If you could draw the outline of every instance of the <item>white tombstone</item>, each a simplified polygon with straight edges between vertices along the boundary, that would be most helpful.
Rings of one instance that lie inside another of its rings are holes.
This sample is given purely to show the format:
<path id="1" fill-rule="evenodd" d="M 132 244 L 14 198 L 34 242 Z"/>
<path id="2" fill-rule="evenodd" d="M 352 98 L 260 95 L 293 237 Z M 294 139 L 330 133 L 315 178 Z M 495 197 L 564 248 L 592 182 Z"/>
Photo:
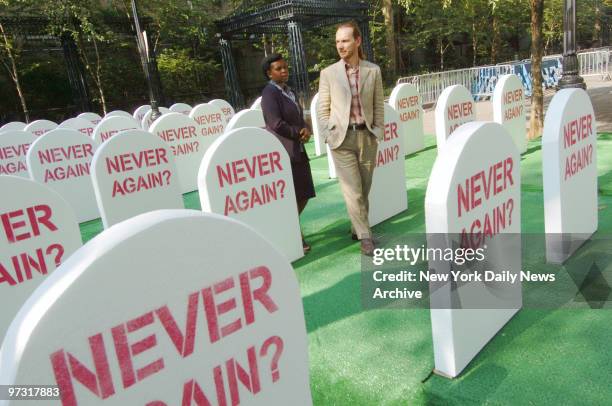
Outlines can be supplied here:
<path id="1" fill-rule="evenodd" d="M 493 122 L 473 122 L 461 126 L 439 152 L 430 175 L 425 200 L 426 229 L 429 248 L 457 249 L 481 249 L 486 270 L 498 273 L 506 271 L 518 276 L 521 266 L 521 245 L 510 237 L 520 237 L 521 228 L 520 189 L 520 156 L 513 141 L 502 126 Z M 486 344 L 522 306 L 521 285 L 520 281 L 512 285 L 504 284 L 495 288 L 483 282 L 476 281 L 463 284 L 446 283 L 436 289 L 430 284 L 431 315 L 435 370 L 445 376 L 456 377 Z M 451 262 L 442 260 L 430 261 L 428 267 L 436 273 L 449 275 L 449 271 L 458 269 Z M 440 236 L 454 241 L 447 241 L 445 248 L 439 245 Z M 460 309 L 452 303 L 461 303 Z"/>
<path id="2" fill-rule="evenodd" d="M 256 128 L 241 128 L 226 133 L 216 140 L 206 152 L 198 174 L 198 186 L 202 211 L 221 214 L 237 219 L 252 227 L 259 232 L 285 255 L 288 260 L 293 261 L 303 256 L 296 200 L 289 157 L 285 149 L 275 136 L 264 129 Z"/>
<path id="3" fill-rule="evenodd" d="M 221 109 L 225 119 L 225 125 L 227 125 L 235 113 L 235 111 L 231 104 L 226 101 L 222 99 L 214 99 L 209 102 L 209 103 L 218 107 Z"/>
<path id="4" fill-rule="evenodd" d="M 160 406 L 220 404 L 279 405 L 311 405 L 308 360 L 308 344 L 300 289 L 291 265 L 274 247 L 251 228 L 230 219 L 190 210 L 164 210 L 138 216 L 101 233 L 75 253 L 31 296 L 10 327 L 0 353 L 0 385 L 57 385 L 64 405 L 139 405 Z M 36 405 L 41 401 L 6 401 L 5 406 Z"/>
<path id="5" fill-rule="evenodd" d="M 66 120 L 59 125 L 58 128 L 65 128 L 77 130 L 79 132 L 92 138 L 95 126 L 91 121 L 82 118 L 78 118 L 73 118 Z"/>
<path id="6" fill-rule="evenodd" d="M 151 110 L 151 106 L 148 104 L 140 106 L 136 108 L 133 114 L 133 118 L 137 120 L 140 124 L 141 123 L 144 116 L 147 112 Z"/>
<path id="7" fill-rule="evenodd" d="M 26 123 L 21 122 L 17 121 L 13 121 L 15 122 L 10 122 L 5 124 L 0 127 L 0 132 L 15 131 L 21 131 L 25 129 L 26 125 Z"/>
<path id="8" fill-rule="evenodd" d="M 115 111 L 108 112 L 104 117 L 104 118 L 116 116 L 131 117 L 133 116 L 128 113 L 128 112 L 121 110 L 113 110 Z"/>
<path id="9" fill-rule="evenodd" d="M 253 109 L 262 110 L 261 105 L 262 98 L 260 95 L 252 104 L 250 108 L 251 109 Z"/>
<path id="10" fill-rule="evenodd" d="M 92 182 L 103 225 L 107 228 L 117 223 L 140 214 L 155 210 L 184 208 L 180 187 L 172 154 L 169 147 L 160 139 L 142 130 L 128 130 L 118 134 L 100 146 L 92 161 Z"/>
<path id="11" fill-rule="evenodd" d="M 90 173 L 90 164 L 98 145 L 89 137 L 72 129 L 63 128 L 54 130 L 38 138 L 32 144 L 27 154 L 27 163 L 30 177 L 39 182 L 46 184 L 61 195 L 73 207 L 79 223 L 98 218 L 99 214 L 95 199 Z"/>
<path id="12" fill-rule="evenodd" d="M 521 154 L 527 149 L 526 131 L 525 91 L 521 81 L 515 74 L 508 74 L 500 77 L 495 87 L 492 98 L 493 113 L 494 121 L 503 125 L 511 136 Z"/>
<path id="13" fill-rule="evenodd" d="M 598 188 L 597 165 L 597 130 L 595 114 L 588 94 L 583 89 L 565 89 L 556 93 L 549 105 L 544 123 L 542 146 L 543 183 L 547 261 L 554 263 L 562 263 L 598 229 Z"/>
<path id="14" fill-rule="evenodd" d="M 95 128 L 93 134 L 93 139 L 99 144 L 101 144 L 120 132 L 132 129 L 140 129 L 140 123 L 131 117 L 117 116 L 111 116 L 103 119 Z"/>
<path id="15" fill-rule="evenodd" d="M 321 125 L 318 118 L 318 105 L 319 95 L 320 94 L 316 93 L 313 98 L 310 105 L 310 115 L 311 119 L 312 133 L 314 141 L 315 149 L 315 155 L 320 156 L 326 154 L 326 144 L 324 140 L 320 131 L 320 127 Z"/>
<path id="16" fill-rule="evenodd" d="M 53 271 L 81 246 L 81 235 L 74 213 L 63 198 L 51 189 L 35 181 L 11 176 L 0 176 L 0 190 L 7 191 L 0 200 L 0 274 L 0 344 L 12 320 L 26 300 L 47 275 Z M 0 362 L 1 370 L 5 366 Z"/>
<path id="17" fill-rule="evenodd" d="M 469 90 L 462 85 L 455 85 L 445 88 L 437 100 L 434 114 L 435 116 L 435 128 L 438 152 L 444 146 L 450 136 L 456 128 L 465 123 L 474 121 L 476 117 L 475 111 L 475 107 L 472 96 Z"/>
<path id="18" fill-rule="evenodd" d="M 212 143 L 216 137 L 206 137 L 205 127 L 199 125 L 191 118 L 181 113 L 172 112 L 163 116 L 154 122 L 149 131 L 164 141 L 171 151 L 175 161 L 177 174 L 180 186 L 181 193 L 186 193 L 197 189 L 197 177 L 200 164 L 206 150 Z"/>
<path id="19" fill-rule="evenodd" d="M 215 138 L 221 135 L 225 130 L 225 122 L 223 118 L 223 114 L 220 107 L 213 104 L 199 104 L 193 108 L 189 114 L 189 118 L 193 119 L 198 125 L 202 127 L 202 133 L 207 137 L 211 137 Z"/>
<path id="20" fill-rule="evenodd" d="M 411 84 L 404 83 L 396 86 L 393 90 L 390 96 L 389 101 L 390 106 L 398 113 L 401 121 L 400 132 L 404 141 L 405 151 L 407 155 L 424 149 L 424 134 L 423 119 L 424 113 L 421 104 L 420 96 L 416 87 Z"/>
<path id="21" fill-rule="evenodd" d="M 149 109 L 145 114 L 141 122 L 141 128 L 146 131 L 148 131 L 154 120 L 152 118 L 153 111 Z M 163 107 L 159 107 L 159 111 L 162 116 L 168 113 L 170 113 L 170 109 Z"/>
<path id="22" fill-rule="evenodd" d="M 40 120 L 36 120 L 28 124 L 24 129 L 24 131 L 30 132 L 38 137 L 48 132 L 57 128 L 58 127 L 57 123 L 49 120 L 42 119 Z"/>
<path id="23" fill-rule="evenodd" d="M 254 109 L 245 109 L 235 114 L 230 120 L 225 129 L 226 132 L 239 128 L 249 127 L 253 127 L 264 128 L 266 124 L 265 123 L 262 111 Z"/>
<path id="24" fill-rule="evenodd" d="M 102 119 L 102 118 L 99 114 L 91 112 L 85 112 L 78 115 L 77 118 L 82 118 L 91 122 L 92 124 L 97 125 Z"/>
<path id="25" fill-rule="evenodd" d="M 169 107 L 170 112 L 173 112 L 180 113 L 188 116 L 192 109 L 192 106 L 188 104 L 184 103 L 176 103 Z"/>
<path id="26" fill-rule="evenodd" d="M 383 141 L 379 142 L 375 169 L 373 174 L 372 185 L 369 195 L 369 224 L 373 226 L 403 211 L 408 208 L 404 153 L 404 140 L 400 133 L 401 121 L 397 112 L 385 102 L 384 136 Z"/>
<path id="27" fill-rule="evenodd" d="M 336 179 L 337 175 L 334 161 L 333 160 L 333 156 L 330 149 L 328 143 L 324 146 L 326 147 L 328 167 L 328 175 L 330 179 Z"/>
<path id="28" fill-rule="evenodd" d="M 29 173 L 27 169 L 27 162 L 26 160 L 27 152 L 36 138 L 33 134 L 29 132 L 12 130 L 4 132 L 0 134 L 0 175 L 11 175 L 29 178 Z"/>

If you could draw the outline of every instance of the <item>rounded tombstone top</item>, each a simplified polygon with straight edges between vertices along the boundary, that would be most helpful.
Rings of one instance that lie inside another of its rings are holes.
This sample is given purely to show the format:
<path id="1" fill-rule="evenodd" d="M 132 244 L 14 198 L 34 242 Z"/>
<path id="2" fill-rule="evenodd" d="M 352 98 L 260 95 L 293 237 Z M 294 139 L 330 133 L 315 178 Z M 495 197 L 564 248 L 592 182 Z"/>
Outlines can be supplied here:
<path id="1" fill-rule="evenodd" d="M 133 117 L 117 116 L 112 116 L 110 117 L 106 117 L 94 128 L 93 139 L 100 144 L 104 142 L 119 132 L 130 129 L 140 129 L 140 125 Z"/>
<path id="2" fill-rule="evenodd" d="M 170 106 L 169 110 L 172 112 L 180 113 L 185 115 L 189 115 L 192 109 L 192 106 L 188 104 L 184 103 L 176 103 L 171 106 Z"/>
<path id="3" fill-rule="evenodd" d="M 113 110 L 115 111 L 108 112 L 104 117 L 104 118 L 116 116 L 132 117 L 132 115 L 125 111 L 121 110 Z"/>
<path id="4" fill-rule="evenodd" d="M 264 119 L 263 114 L 261 110 L 253 109 L 245 109 L 235 114 L 225 128 L 225 132 L 240 128 L 247 127 L 251 127 L 264 128 L 266 125 Z"/>
<path id="5" fill-rule="evenodd" d="M 30 132 L 38 137 L 47 132 L 53 130 L 58 127 L 58 124 L 52 121 L 44 119 L 39 119 L 41 120 L 36 120 L 28 124 L 24 129 L 24 131 Z"/>
<path id="6" fill-rule="evenodd" d="M 90 121 L 83 118 L 76 117 L 66 120 L 59 125 L 58 128 L 68 128 L 76 130 L 85 135 L 92 137 L 95 125 Z"/>
<path id="7" fill-rule="evenodd" d="M 473 121 L 476 119 L 474 102 L 470 92 L 464 85 L 453 85 L 444 89 L 437 101 L 435 109 L 435 127 L 437 144 L 438 148 L 444 146 L 448 139 L 455 129 L 465 123 Z"/>
<path id="8" fill-rule="evenodd" d="M 83 112 L 77 116 L 77 118 L 81 118 L 90 121 L 92 124 L 97 125 L 102 119 L 102 118 L 99 114 L 91 112 Z"/>
<path id="9" fill-rule="evenodd" d="M 250 108 L 251 109 L 256 109 L 260 110 L 262 109 L 261 106 L 262 96 L 259 96 L 252 104 Z"/>
<path id="10" fill-rule="evenodd" d="M 21 122 L 17 121 L 13 121 L 5 124 L 0 127 L 0 132 L 13 131 L 24 130 L 26 126 L 26 123 Z"/>
<path id="11" fill-rule="evenodd" d="M 222 99 L 214 99 L 210 101 L 209 100 L 209 104 L 213 104 L 221 109 L 224 116 L 225 122 L 226 125 L 234 114 L 235 114 L 235 111 L 231 104 L 226 101 Z"/>
<path id="12" fill-rule="evenodd" d="M 134 110 L 133 114 L 133 118 L 137 120 L 140 124 L 141 123 L 144 116 L 150 109 L 151 111 L 151 107 L 148 103 L 144 105 L 140 106 Z"/>
<path id="13" fill-rule="evenodd" d="M 152 108 L 145 113 L 141 122 L 141 128 L 146 131 L 148 131 L 150 127 L 153 123 L 152 116 L 153 112 Z M 165 107 L 159 107 L 159 111 L 162 116 L 168 113 L 171 113 L 169 109 Z"/>
<path id="14" fill-rule="evenodd" d="M 223 113 L 221 108 L 214 104 L 204 103 L 196 106 L 190 111 L 189 117 L 194 120 L 201 126 L 207 128 L 214 128 L 218 129 L 213 134 L 223 133 L 226 127 Z M 208 129 L 207 134 L 208 136 Z"/>
<path id="15" fill-rule="evenodd" d="M 413 108 L 416 106 L 421 106 L 421 102 L 419 93 L 417 88 L 412 84 L 407 83 L 403 83 L 394 87 L 389 98 L 389 104 L 397 111 L 405 110 L 412 107 Z"/>
<path id="16" fill-rule="evenodd" d="M 503 125 L 508 131 L 521 153 L 525 152 L 527 145 L 525 95 L 523 84 L 517 75 L 513 74 L 508 74 L 500 77 L 495 87 L 492 98 L 493 115 L 494 121 Z"/>

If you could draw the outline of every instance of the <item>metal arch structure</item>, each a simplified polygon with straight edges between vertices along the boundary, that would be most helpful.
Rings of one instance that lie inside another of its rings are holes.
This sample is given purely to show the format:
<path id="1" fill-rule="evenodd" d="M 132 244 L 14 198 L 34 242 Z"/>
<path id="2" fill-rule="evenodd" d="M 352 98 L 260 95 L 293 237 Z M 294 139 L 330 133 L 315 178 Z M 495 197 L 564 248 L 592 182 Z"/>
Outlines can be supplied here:
<path id="1" fill-rule="evenodd" d="M 0 16 L 0 21 L 9 35 L 21 35 L 26 43 L 35 43 L 54 42 L 61 46 L 66 66 L 67 74 L 75 106 L 82 112 L 91 111 L 90 91 L 86 79 L 84 67 L 79 57 L 76 44 L 69 32 L 54 34 L 50 33 L 48 29 L 50 21 L 47 17 L 33 16 Z M 125 35 L 135 35 L 135 30 L 131 21 L 123 18 L 110 18 L 105 18 L 104 23 L 115 32 Z M 152 18 L 141 18 L 141 22 L 145 27 L 151 24 Z M 158 77 L 154 82 L 161 89 L 161 84 Z"/>
<path id="2" fill-rule="evenodd" d="M 292 68 L 291 74 L 294 88 L 302 106 L 306 107 L 309 100 L 309 87 L 307 66 L 302 34 L 306 30 L 319 28 L 340 23 L 349 20 L 355 20 L 358 24 L 362 33 L 362 46 L 368 60 L 373 60 L 373 55 L 369 32 L 369 2 L 363 1 L 335 0 L 283 0 L 255 9 L 250 9 L 244 5 L 233 14 L 216 22 L 217 29 L 219 33 L 222 62 L 224 67 L 226 92 L 230 102 L 235 108 L 244 108 L 244 99 L 237 78 L 237 74 L 231 50 L 231 40 L 246 40 L 253 34 L 282 34 L 287 35 L 291 52 L 290 61 Z"/>

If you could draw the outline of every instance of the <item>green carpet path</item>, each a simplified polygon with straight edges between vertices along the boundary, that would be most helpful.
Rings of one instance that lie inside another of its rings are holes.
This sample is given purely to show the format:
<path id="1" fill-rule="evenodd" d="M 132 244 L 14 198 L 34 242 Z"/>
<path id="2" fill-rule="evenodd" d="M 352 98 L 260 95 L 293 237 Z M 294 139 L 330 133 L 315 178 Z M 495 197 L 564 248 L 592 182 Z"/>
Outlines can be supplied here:
<path id="1" fill-rule="evenodd" d="M 360 261 L 359 244 L 351 240 L 348 232 L 350 225 L 337 181 L 328 179 L 327 157 L 314 157 L 314 145 L 311 141 L 308 146 L 317 194 L 309 203 L 301 217 L 303 231 L 313 251 L 293 264 L 301 289 L 309 342 L 310 380 L 314 405 L 420 405 L 461 405 L 478 404 L 509 405 L 610 404 L 612 393 L 612 311 L 585 308 L 545 310 L 523 309 L 488 344 L 457 379 L 449 380 L 435 375 L 422 383 L 433 368 L 433 353 L 429 310 L 419 309 L 387 309 L 363 310 L 360 297 Z M 424 232 L 424 199 L 428 178 L 436 156 L 435 137 L 426 136 L 426 149 L 407 157 L 405 163 L 409 209 L 373 228 L 376 235 Z M 524 233 L 543 233 L 544 225 L 540 139 L 530 142 L 521 160 L 522 186 L 522 229 Z M 612 133 L 598 135 L 597 161 L 599 178 L 599 234 L 612 233 Z M 97 220 L 80 225 L 84 242 L 102 231 L 101 221 Z M 184 195 L 185 208 L 200 209 L 197 192 Z"/>

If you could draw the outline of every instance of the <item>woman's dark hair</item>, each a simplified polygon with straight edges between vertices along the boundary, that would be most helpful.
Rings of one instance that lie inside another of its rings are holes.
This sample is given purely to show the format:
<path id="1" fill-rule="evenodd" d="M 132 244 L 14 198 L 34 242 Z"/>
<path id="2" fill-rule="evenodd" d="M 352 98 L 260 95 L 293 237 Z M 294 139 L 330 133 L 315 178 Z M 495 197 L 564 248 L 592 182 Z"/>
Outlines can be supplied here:
<path id="1" fill-rule="evenodd" d="M 262 62 L 262 69 L 264 77 L 268 80 L 270 79 L 268 75 L 268 71 L 269 71 L 272 64 L 273 63 L 284 59 L 282 55 L 278 53 L 274 53 L 264 58 Z"/>

